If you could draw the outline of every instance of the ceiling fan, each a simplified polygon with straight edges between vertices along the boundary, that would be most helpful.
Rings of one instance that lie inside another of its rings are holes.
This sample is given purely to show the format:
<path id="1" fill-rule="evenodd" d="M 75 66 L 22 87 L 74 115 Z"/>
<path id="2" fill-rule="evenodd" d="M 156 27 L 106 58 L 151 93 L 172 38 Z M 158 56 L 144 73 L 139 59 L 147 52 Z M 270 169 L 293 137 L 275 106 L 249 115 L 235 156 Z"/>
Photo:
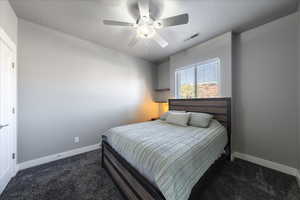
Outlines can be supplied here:
<path id="1" fill-rule="evenodd" d="M 150 5 L 149 7 L 150 1 L 151 0 L 138 0 L 139 17 L 137 18 L 136 23 L 132 23 L 119 21 L 109 20 L 103 20 L 104 25 L 121 26 L 127 26 L 132 27 L 135 29 L 136 33 L 135 37 L 132 38 L 128 45 L 128 46 L 132 47 L 137 44 L 137 42 L 141 39 L 152 39 L 158 43 L 162 48 L 166 47 L 168 44 L 168 42 L 158 34 L 157 30 L 160 29 L 171 26 L 175 26 L 179 25 L 186 24 L 189 22 L 189 15 L 187 14 L 183 14 L 167 18 L 161 19 L 156 19 L 151 16 Z"/>

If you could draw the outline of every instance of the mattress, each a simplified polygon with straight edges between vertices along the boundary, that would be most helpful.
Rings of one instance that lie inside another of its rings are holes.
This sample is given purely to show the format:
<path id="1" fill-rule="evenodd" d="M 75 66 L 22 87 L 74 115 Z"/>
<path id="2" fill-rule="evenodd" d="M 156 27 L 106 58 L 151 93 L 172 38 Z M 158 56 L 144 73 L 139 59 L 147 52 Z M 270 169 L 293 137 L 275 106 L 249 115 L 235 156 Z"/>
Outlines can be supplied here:
<path id="1" fill-rule="evenodd" d="M 159 188 L 167 200 L 188 200 L 192 189 L 206 171 L 223 152 L 227 142 L 226 128 L 222 126 L 219 122 L 213 120 L 208 128 L 191 127 L 193 126 L 184 127 L 173 125 L 160 120 L 133 124 L 113 128 L 107 131 L 106 135 L 109 143 L 117 152 L 150 181 Z"/>

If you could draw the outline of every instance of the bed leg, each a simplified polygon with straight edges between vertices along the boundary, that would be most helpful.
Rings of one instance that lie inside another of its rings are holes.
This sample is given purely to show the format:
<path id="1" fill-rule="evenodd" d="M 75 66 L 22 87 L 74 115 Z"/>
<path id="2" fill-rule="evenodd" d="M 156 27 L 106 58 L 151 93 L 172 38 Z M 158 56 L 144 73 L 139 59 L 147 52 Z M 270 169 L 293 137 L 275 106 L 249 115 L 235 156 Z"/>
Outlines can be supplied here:
<path id="1" fill-rule="evenodd" d="M 104 141 L 106 141 L 106 136 L 102 136 L 101 147 L 101 165 L 103 169 L 104 167 L 104 147 L 105 149 Z"/>

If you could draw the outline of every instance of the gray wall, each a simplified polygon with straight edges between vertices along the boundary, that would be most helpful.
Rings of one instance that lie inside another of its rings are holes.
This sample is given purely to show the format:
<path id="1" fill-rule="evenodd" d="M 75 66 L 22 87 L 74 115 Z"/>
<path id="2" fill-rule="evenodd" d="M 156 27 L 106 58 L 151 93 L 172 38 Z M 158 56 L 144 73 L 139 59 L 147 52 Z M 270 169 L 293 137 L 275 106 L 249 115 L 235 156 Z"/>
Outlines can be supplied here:
<path id="1" fill-rule="evenodd" d="M 18 143 L 19 163 L 44 156 L 99 143 L 101 134 L 111 127 L 129 123 L 147 120 L 158 115 L 158 106 L 152 101 L 153 85 L 153 66 L 146 61 L 122 54 L 116 51 L 104 48 L 82 40 L 23 20 L 19 20 L 19 80 L 18 84 L 19 106 L 19 131 Z M 80 144 L 74 144 L 74 136 L 80 136 Z"/>
<path id="2" fill-rule="evenodd" d="M 161 63 L 157 66 L 157 76 L 158 78 L 157 89 L 163 89 L 170 88 L 170 75 L 169 77 L 170 71 L 169 60 L 168 60 Z"/>
<path id="3" fill-rule="evenodd" d="M 299 18 L 296 13 L 243 33 L 237 37 L 235 43 L 236 53 L 234 56 L 236 59 L 234 73 L 234 81 L 233 85 L 235 97 L 235 134 L 233 138 L 234 150 L 243 153 L 244 153 L 297 168 L 297 89 L 297 67 L 298 63 L 297 46 L 297 25 Z"/>
<path id="4" fill-rule="evenodd" d="M 17 44 L 17 35 L 18 21 L 17 17 L 10 4 L 8 0 L 0 0 L 0 27 L 2 27 L 9 36 L 11 40 Z"/>
<path id="5" fill-rule="evenodd" d="M 296 13 L 248 31 L 238 35 L 233 35 L 234 41 L 233 45 L 225 38 L 211 40 L 192 48 L 170 57 L 170 83 L 172 95 L 174 95 L 174 73 L 177 68 L 218 56 L 224 58 L 228 58 L 227 64 L 231 65 L 230 54 L 233 49 L 232 77 L 233 111 L 233 151 L 247 154 L 293 167 L 298 167 L 298 161 L 300 157 L 300 127 L 297 133 L 297 123 L 300 119 L 297 115 L 297 106 L 300 109 L 297 99 L 300 94 L 300 79 L 297 81 L 300 76 L 300 67 L 297 59 L 300 58 L 298 48 L 300 45 L 298 30 L 300 16 Z M 230 77 L 231 66 L 224 70 Z M 295 41 L 299 41 L 299 45 Z M 227 81 L 231 83 L 231 79 Z"/>
<path id="6" fill-rule="evenodd" d="M 298 4 L 298 162 L 299 160 L 298 164 L 299 174 L 300 172 L 300 1 Z"/>
<path id="7" fill-rule="evenodd" d="M 221 95 L 223 96 L 232 97 L 232 83 L 231 79 L 232 79 L 231 75 L 232 71 L 231 72 L 232 64 L 232 36 L 231 32 L 222 35 L 206 42 L 202 43 L 184 51 L 178 53 L 174 55 L 170 56 L 170 82 L 171 96 L 174 97 L 175 95 L 175 73 L 176 69 L 187 66 L 193 64 L 216 58 L 220 58 L 221 62 Z"/>
<path id="8" fill-rule="evenodd" d="M 157 65 L 156 69 L 157 69 L 156 75 L 157 81 L 156 88 L 159 89 L 170 89 L 170 69 L 169 60 L 167 60 Z M 170 97 L 170 91 L 157 91 L 155 95 L 155 100 L 158 102 L 167 102 L 167 101 Z M 164 105 L 159 105 L 159 113 L 160 115 L 164 113 L 166 110 L 166 106 Z"/>

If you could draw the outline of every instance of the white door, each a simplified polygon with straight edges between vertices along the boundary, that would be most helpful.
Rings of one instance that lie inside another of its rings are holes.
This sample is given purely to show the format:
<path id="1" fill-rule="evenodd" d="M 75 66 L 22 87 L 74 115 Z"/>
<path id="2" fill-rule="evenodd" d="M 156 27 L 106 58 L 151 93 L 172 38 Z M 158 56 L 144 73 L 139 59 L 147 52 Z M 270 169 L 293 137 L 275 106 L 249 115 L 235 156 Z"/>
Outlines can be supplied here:
<path id="1" fill-rule="evenodd" d="M 16 119 L 15 114 L 16 92 L 16 84 L 15 61 L 15 54 L 14 52 L 3 39 L 0 38 L 0 194 L 2 193 L 5 187 L 13 176 L 15 175 L 16 169 L 16 160 L 15 156 L 16 146 Z"/>

